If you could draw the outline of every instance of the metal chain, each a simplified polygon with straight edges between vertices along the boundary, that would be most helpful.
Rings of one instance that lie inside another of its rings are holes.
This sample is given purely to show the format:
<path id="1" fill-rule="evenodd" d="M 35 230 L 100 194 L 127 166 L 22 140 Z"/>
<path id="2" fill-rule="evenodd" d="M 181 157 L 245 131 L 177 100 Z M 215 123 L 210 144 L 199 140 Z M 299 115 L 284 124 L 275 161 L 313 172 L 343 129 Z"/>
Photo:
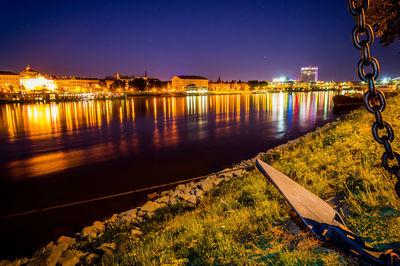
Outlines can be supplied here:
<path id="1" fill-rule="evenodd" d="M 372 27 L 365 22 L 365 13 L 368 11 L 370 0 L 347 0 L 348 7 L 350 14 L 356 19 L 356 25 L 352 32 L 352 40 L 354 47 L 361 51 L 361 55 L 362 59 L 357 63 L 358 75 L 361 80 L 367 82 L 368 88 L 364 95 L 364 103 L 367 110 L 371 113 L 375 115 L 376 121 L 372 127 L 372 133 L 375 140 L 385 148 L 382 158 L 382 162 L 384 167 L 388 172 L 393 174 L 397 177 L 398 181 L 395 188 L 397 194 L 400 198 L 400 154 L 392 150 L 391 144 L 394 139 L 394 133 L 391 125 L 382 119 L 382 113 L 386 107 L 386 102 L 384 94 L 381 90 L 376 89 L 375 84 L 375 80 L 378 78 L 380 70 L 378 60 L 370 56 L 370 48 L 374 41 L 374 33 Z M 378 131 L 385 129 L 387 134 L 380 137 Z M 366 74 L 365 68 L 371 65 L 372 71 Z M 389 161 L 394 161 L 391 166 Z"/>

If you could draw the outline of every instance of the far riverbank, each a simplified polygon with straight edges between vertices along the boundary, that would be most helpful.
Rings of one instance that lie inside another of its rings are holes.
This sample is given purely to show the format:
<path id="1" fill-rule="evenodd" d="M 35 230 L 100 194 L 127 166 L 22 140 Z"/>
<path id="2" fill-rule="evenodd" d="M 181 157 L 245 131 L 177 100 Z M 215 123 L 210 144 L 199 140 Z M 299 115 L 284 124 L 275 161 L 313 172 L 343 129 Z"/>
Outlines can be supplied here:
<path id="1" fill-rule="evenodd" d="M 324 91 L 339 91 L 335 89 L 325 90 L 320 89 L 320 90 L 315 89 L 311 90 L 294 89 L 292 90 L 265 90 L 243 91 L 211 91 L 204 93 L 197 93 L 175 92 L 153 91 L 123 92 L 93 92 L 88 93 L 82 92 L 83 93 L 55 92 L 47 92 L 25 93 L 21 92 L 15 93 L 0 93 L 0 104 L 13 103 L 25 103 L 44 102 L 51 103 L 76 101 L 111 100 L 119 100 L 129 98 L 144 97 L 142 98 L 155 97 L 175 97 L 198 96 L 228 95 L 256 94 L 277 93 L 311 92 Z"/>

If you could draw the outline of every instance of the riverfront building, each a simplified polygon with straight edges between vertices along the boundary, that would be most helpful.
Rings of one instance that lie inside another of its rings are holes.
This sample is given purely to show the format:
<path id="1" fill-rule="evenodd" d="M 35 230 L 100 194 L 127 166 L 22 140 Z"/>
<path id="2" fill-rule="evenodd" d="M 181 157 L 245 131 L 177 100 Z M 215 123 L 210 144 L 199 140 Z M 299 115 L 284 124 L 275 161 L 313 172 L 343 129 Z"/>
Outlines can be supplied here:
<path id="1" fill-rule="evenodd" d="M 226 82 L 219 81 L 215 82 L 209 82 L 208 87 L 209 90 L 212 91 L 244 91 L 249 90 L 249 86 L 247 83 L 243 82 L 235 82 L 237 81 L 230 82 Z"/>
<path id="2" fill-rule="evenodd" d="M 30 66 L 29 64 L 25 69 L 26 70 L 21 71 L 20 74 L 21 78 L 29 79 L 30 78 L 35 78 L 39 76 L 41 74 L 35 70 L 33 70 Z"/>
<path id="3" fill-rule="evenodd" d="M 172 79 L 172 89 L 178 92 L 189 92 L 187 93 L 196 92 L 207 92 L 208 90 L 208 79 L 204 77 L 198 76 L 191 76 L 182 75 L 178 76 L 174 76 Z"/>
<path id="4" fill-rule="evenodd" d="M 302 67 L 301 70 L 301 75 L 300 80 L 304 82 L 317 82 L 318 80 L 318 72 L 319 68 L 318 67 L 314 67 L 308 66 L 310 67 Z"/>
<path id="5" fill-rule="evenodd" d="M 56 90 L 57 86 L 54 79 L 46 77 L 38 72 L 34 70 L 28 65 L 25 70 L 21 71 L 20 74 L 20 86 L 23 88 L 27 91 L 38 90 L 42 91 L 43 90 L 47 90 L 51 91 Z"/>
<path id="6" fill-rule="evenodd" d="M 69 77 L 63 77 L 55 80 L 58 89 L 59 89 L 72 92 L 92 92 L 97 89 L 100 88 L 100 80 L 96 78 L 91 78 Z"/>
<path id="7" fill-rule="evenodd" d="M 12 89 L 18 89 L 20 85 L 20 76 L 17 74 L 12 72 L 4 71 L 0 71 L 0 88 L 2 91 L 4 90 L 8 91 Z"/>

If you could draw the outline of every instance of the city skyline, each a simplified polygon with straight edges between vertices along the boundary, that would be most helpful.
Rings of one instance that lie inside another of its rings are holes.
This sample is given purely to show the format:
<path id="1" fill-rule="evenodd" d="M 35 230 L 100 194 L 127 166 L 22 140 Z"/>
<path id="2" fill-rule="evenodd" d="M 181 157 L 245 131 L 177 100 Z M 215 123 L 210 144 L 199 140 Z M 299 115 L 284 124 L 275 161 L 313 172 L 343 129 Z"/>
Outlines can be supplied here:
<path id="1" fill-rule="evenodd" d="M 176 75 L 203 75 L 214 81 L 220 76 L 225 80 L 270 80 L 283 75 L 299 79 L 300 75 L 298 70 L 301 66 L 316 65 L 320 67 L 320 80 L 357 80 L 355 64 L 360 54 L 352 48 L 350 36 L 354 23 L 341 3 L 332 2 L 309 1 L 302 3 L 292 0 L 283 3 L 277 2 L 253 1 L 249 2 L 239 1 L 232 3 L 227 1 L 187 3 L 182 1 L 158 1 L 144 2 L 120 1 L 118 5 L 109 5 L 105 1 L 63 2 L 42 1 L 33 3 L 22 0 L 23 6 L 11 1 L 6 1 L 0 13 L 2 43 L 0 45 L 0 70 L 17 72 L 24 68 L 28 62 L 44 73 L 72 76 L 101 77 L 116 73 L 140 76 L 146 71 L 152 76 L 167 80 Z M 371 49 L 371 54 L 379 60 L 381 67 L 381 76 L 397 77 L 400 64 L 398 59 L 400 48 L 398 43 L 384 49 L 376 42 Z"/>
<path id="2" fill-rule="evenodd" d="M 155 79 L 159 80 L 163 82 L 171 82 L 172 79 L 177 76 L 197 76 L 199 75 L 191 74 L 188 75 L 184 74 L 178 74 L 166 80 L 161 79 L 155 76 L 149 76 L 146 70 L 142 75 L 138 75 L 126 73 L 114 73 L 96 77 L 92 76 L 83 76 L 78 74 L 76 75 L 71 75 L 47 73 L 43 73 L 40 71 L 36 72 L 38 69 L 32 69 L 31 64 L 27 64 L 24 70 L 12 72 L 14 71 L 2 70 L 0 68 L 0 75 L 9 75 L 24 76 L 26 71 L 29 69 L 31 69 L 38 75 L 48 77 L 51 79 L 57 78 L 58 79 L 72 78 L 83 79 L 110 80 L 117 80 L 121 79 L 134 78 L 148 78 Z M 208 77 L 204 77 L 211 82 L 218 83 L 223 82 L 223 83 L 236 81 L 237 82 L 261 81 L 274 82 L 318 82 L 361 82 L 358 80 L 319 80 L 319 66 L 314 66 L 309 65 L 299 68 L 299 77 L 295 78 L 286 75 L 282 75 L 269 80 L 268 79 L 252 80 L 246 80 L 238 78 L 229 80 L 230 79 L 225 79 L 219 75 L 217 79 L 209 79 Z M 303 80 L 304 69 L 305 71 L 310 69 L 316 69 L 316 76 L 313 73 L 312 80 Z M 377 79 L 383 81 L 395 80 L 399 80 L 400 78 L 395 76 L 391 77 L 386 76 L 382 76 Z"/>

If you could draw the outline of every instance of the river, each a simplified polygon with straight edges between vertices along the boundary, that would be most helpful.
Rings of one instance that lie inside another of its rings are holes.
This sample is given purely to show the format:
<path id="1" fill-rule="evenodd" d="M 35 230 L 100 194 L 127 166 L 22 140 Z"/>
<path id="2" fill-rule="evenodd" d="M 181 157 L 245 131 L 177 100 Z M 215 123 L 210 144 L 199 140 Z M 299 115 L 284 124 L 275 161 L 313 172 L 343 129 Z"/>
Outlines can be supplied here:
<path id="1" fill-rule="evenodd" d="M 338 117 L 333 111 L 332 97 L 336 92 L 310 92 L 282 93 L 145 98 L 134 98 L 122 100 L 19 104 L 0 104 L 0 178 L 2 207 L 0 212 L 2 216 L 128 191 L 206 174 L 226 168 L 239 161 L 253 157 L 258 153 L 297 137 Z M 0 226 L 3 236 L 0 240 L 0 259 L 19 255 L 30 256 L 34 250 L 63 234 L 72 234 L 94 221 L 127 209 L 144 200 L 147 192 L 76 206 L 9 218 L 0 218 Z"/>

